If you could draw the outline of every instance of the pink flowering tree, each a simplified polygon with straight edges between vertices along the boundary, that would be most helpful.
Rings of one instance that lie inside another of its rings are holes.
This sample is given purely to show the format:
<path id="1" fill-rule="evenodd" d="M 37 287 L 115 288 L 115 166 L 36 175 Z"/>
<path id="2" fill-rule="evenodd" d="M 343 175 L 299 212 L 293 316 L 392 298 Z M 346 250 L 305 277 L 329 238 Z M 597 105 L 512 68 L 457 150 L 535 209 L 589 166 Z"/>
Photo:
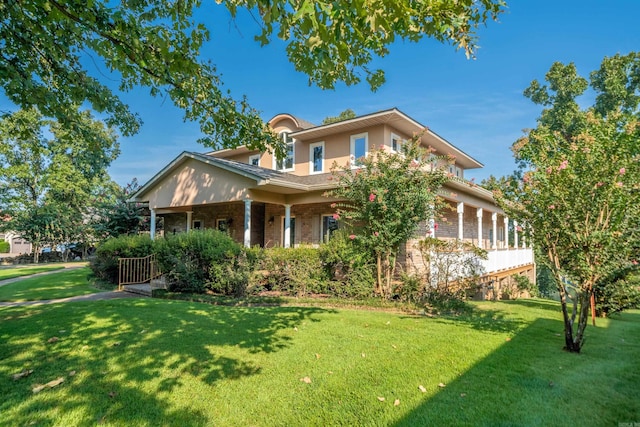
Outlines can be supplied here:
<path id="1" fill-rule="evenodd" d="M 367 156 L 351 163 L 343 166 L 334 165 L 332 171 L 339 186 L 328 195 L 345 201 L 333 205 L 336 209 L 335 217 L 349 226 L 351 239 L 357 239 L 373 252 L 377 267 L 376 293 L 384 297 L 390 297 L 392 290 L 391 285 L 395 270 L 397 256 L 400 246 L 413 237 L 420 223 L 434 217 L 439 203 L 437 191 L 448 178 L 443 169 L 431 166 L 436 163 L 428 151 L 420 147 L 417 137 L 403 144 L 401 153 L 390 152 L 382 147 L 370 151 Z M 441 159 L 440 164 L 446 163 L 445 159 Z"/>
<path id="2" fill-rule="evenodd" d="M 605 58 L 599 70 L 591 74 L 591 83 L 578 75 L 574 66 L 555 63 L 546 76 L 548 87 L 534 81 L 524 94 L 535 102 L 545 106 L 536 127 L 515 143 L 512 148 L 516 159 L 521 163 L 521 180 L 511 193 L 498 191 L 498 196 L 506 210 L 515 217 L 522 218 L 531 226 L 537 251 L 552 273 L 560 294 L 564 326 L 565 348 L 571 352 L 580 352 L 584 342 L 586 326 L 595 306 L 594 289 L 615 271 L 633 266 L 637 263 L 640 222 L 640 130 L 638 102 L 640 56 L 635 54 Z M 580 108 L 577 99 L 590 85 L 597 95 L 593 106 L 585 109 Z"/>

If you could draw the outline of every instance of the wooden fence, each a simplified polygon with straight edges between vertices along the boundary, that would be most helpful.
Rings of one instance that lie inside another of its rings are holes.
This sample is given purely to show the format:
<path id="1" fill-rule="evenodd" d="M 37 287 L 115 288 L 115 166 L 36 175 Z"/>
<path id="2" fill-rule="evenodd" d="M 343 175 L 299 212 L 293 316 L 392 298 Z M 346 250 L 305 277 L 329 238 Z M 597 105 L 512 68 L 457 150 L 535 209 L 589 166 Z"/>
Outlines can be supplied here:
<path id="1" fill-rule="evenodd" d="M 119 258 L 119 265 L 118 288 L 121 289 L 123 285 L 132 284 L 139 284 L 149 282 L 153 279 L 159 277 L 161 274 L 158 267 L 155 255 L 149 255 L 149 256 L 137 258 Z"/>

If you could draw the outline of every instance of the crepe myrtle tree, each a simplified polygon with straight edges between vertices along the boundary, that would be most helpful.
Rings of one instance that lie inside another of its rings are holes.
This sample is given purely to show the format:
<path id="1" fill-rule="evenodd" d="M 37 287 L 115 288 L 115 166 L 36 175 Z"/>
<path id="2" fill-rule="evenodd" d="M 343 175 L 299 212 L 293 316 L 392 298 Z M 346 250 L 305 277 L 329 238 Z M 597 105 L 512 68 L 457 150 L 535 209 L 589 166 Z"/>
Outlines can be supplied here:
<path id="1" fill-rule="evenodd" d="M 640 128 L 639 115 L 640 55 L 632 53 L 603 59 L 600 69 L 590 75 L 590 85 L 596 95 L 594 105 L 583 110 L 576 100 L 589 87 L 589 81 L 579 76 L 574 65 L 554 64 L 546 76 L 547 86 L 534 81 L 525 92 L 526 96 L 545 107 L 534 128 L 512 145 L 514 156 L 520 163 L 523 174 L 518 186 L 507 192 L 497 193 L 504 208 L 514 216 L 525 219 L 535 232 L 534 242 L 553 275 L 560 294 L 564 327 L 565 349 L 571 352 L 580 352 L 583 346 L 590 308 L 595 309 L 594 290 L 597 285 L 623 266 L 635 267 L 639 261 L 636 243 L 640 235 Z M 569 300 L 573 300 L 573 309 L 569 305 Z"/>
<path id="2" fill-rule="evenodd" d="M 372 59 L 387 55 L 390 45 L 398 39 L 416 42 L 425 37 L 453 45 L 473 57 L 477 47 L 477 29 L 499 16 L 505 9 L 504 0 L 461 0 L 453 2 L 434 0 L 411 2 L 399 0 L 360 0 L 347 2 L 296 0 L 232 0 L 211 2 L 206 9 L 201 0 L 168 1 L 164 0 L 121 1 L 95 0 L 5 0 L 0 3 L 0 86 L 9 100 L 22 108 L 37 107 L 43 114 L 69 126 L 78 118 L 77 105 L 89 106 L 124 136 L 135 134 L 142 124 L 140 119 L 104 81 L 118 81 L 118 91 L 129 91 L 136 87 L 147 87 L 151 95 L 169 99 L 184 112 L 184 119 L 198 122 L 204 135 L 200 142 L 215 148 L 231 148 L 243 145 L 257 149 L 275 149 L 280 155 L 284 155 L 284 144 L 271 132 L 245 98 L 235 98 L 224 86 L 212 58 L 203 58 L 202 50 L 210 39 L 213 28 L 206 23 L 208 13 L 227 13 L 233 22 L 242 13 L 256 24 L 255 40 L 264 45 L 276 38 L 286 43 L 286 55 L 296 70 L 309 75 L 309 82 L 324 88 L 334 88 L 337 83 L 356 84 L 364 77 L 374 90 L 384 82 L 384 72 L 370 67 Z M 93 69 L 105 69 L 116 76 L 105 76 Z"/>
<path id="3" fill-rule="evenodd" d="M 345 223 L 350 231 L 350 238 L 360 240 L 364 247 L 370 248 L 376 258 L 376 293 L 384 297 L 390 297 L 392 292 L 391 283 L 394 276 L 397 256 L 400 246 L 414 236 L 420 222 L 433 218 L 441 201 L 437 196 L 438 189 L 449 179 L 443 167 L 435 167 L 434 165 L 447 163 L 437 161 L 430 152 L 419 146 L 419 135 L 402 145 L 401 152 L 391 152 L 382 147 L 370 151 L 367 156 L 359 159 L 353 159 L 346 165 L 333 164 L 332 177 L 338 184 L 337 188 L 327 193 L 331 197 L 343 200 L 332 205 L 336 210 L 334 218 Z"/>

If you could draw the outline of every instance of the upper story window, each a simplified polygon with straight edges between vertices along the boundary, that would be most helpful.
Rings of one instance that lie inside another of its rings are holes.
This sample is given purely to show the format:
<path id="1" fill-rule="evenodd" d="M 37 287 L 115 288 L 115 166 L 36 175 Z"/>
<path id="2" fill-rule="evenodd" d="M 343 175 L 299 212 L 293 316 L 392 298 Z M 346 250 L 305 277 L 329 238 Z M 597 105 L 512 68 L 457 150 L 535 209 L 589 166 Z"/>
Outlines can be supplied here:
<path id="1" fill-rule="evenodd" d="M 461 179 L 463 178 L 463 169 L 455 165 L 449 165 L 449 173 L 454 176 Z"/>
<path id="2" fill-rule="evenodd" d="M 249 156 L 249 161 L 247 162 L 251 165 L 256 166 L 260 166 L 260 154 L 257 154 Z"/>
<path id="3" fill-rule="evenodd" d="M 285 157 L 282 159 L 276 159 L 275 162 L 274 169 L 281 171 L 292 171 L 294 168 L 294 140 L 288 132 L 283 132 L 280 134 L 286 146 Z"/>
<path id="4" fill-rule="evenodd" d="M 392 133 L 391 136 L 390 146 L 392 151 L 398 153 L 402 150 L 402 145 L 405 141 L 397 135 Z"/>
<path id="5" fill-rule="evenodd" d="M 368 133 L 363 133 L 351 136 L 350 151 L 351 166 L 361 166 L 363 158 L 367 156 L 368 150 Z"/>
<path id="6" fill-rule="evenodd" d="M 316 143 L 310 144 L 310 153 L 309 157 L 310 161 L 310 174 L 323 173 L 324 171 L 324 142 L 318 142 Z"/>

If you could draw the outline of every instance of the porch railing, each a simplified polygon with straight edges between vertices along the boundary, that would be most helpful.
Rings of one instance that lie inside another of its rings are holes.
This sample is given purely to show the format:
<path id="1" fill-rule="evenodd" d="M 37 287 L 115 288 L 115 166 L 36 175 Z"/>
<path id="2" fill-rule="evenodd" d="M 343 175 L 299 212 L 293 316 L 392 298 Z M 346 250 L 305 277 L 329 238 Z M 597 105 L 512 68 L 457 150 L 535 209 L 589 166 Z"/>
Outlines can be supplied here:
<path id="1" fill-rule="evenodd" d="M 503 270 L 511 269 L 519 266 L 531 264 L 534 262 L 533 249 L 529 248 L 522 248 L 524 249 L 496 250 L 488 250 L 488 259 L 481 261 L 486 272 L 491 273 Z"/>
<path id="2" fill-rule="evenodd" d="M 155 255 L 150 255 L 145 257 L 131 258 L 119 258 L 118 288 L 121 290 L 123 285 L 132 284 L 140 284 L 148 282 L 162 275 L 158 267 Z"/>

